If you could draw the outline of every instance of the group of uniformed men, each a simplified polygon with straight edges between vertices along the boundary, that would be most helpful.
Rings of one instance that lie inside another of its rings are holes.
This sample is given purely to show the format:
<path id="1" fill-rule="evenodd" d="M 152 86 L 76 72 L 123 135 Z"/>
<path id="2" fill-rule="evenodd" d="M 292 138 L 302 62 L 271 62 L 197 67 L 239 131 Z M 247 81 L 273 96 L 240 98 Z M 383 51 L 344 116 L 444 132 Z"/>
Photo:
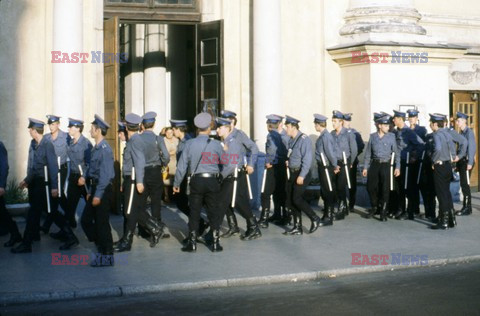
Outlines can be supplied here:
<path id="1" fill-rule="evenodd" d="M 240 234 L 234 209 L 246 220 L 247 231 L 239 237 L 244 241 L 261 237 L 261 228 L 267 228 L 269 223 L 293 227 L 284 231 L 285 235 L 303 235 L 302 211 L 308 216 L 311 222 L 309 233 L 315 232 L 319 227 L 332 225 L 334 220 L 343 220 L 355 206 L 358 158 L 365 146 L 359 132 L 349 126 L 353 114 L 333 111 L 331 133 L 327 129 L 327 116 L 314 113 L 314 127 L 319 134 L 314 153 L 310 138 L 299 130 L 299 120 L 289 116 L 283 117 L 273 114 L 267 116 L 266 160 L 261 189 L 261 213 L 258 223 L 250 207 L 252 193 L 249 175 L 253 174 L 259 150 L 256 144 L 242 131 L 236 128 L 236 113 L 223 110 L 221 116 L 214 120 L 209 113 L 199 113 L 194 120 L 198 135 L 194 138 L 187 134 L 187 120 L 171 120 L 174 135 L 180 139 L 177 150 L 177 168 L 173 188 L 179 210 L 188 215 L 188 237 L 184 240 L 182 251 L 195 252 L 198 242 L 207 245 L 212 252 L 223 251 L 219 239 Z M 130 251 L 136 227 L 147 233 L 152 248 L 163 238 L 168 238 L 161 215 L 161 199 L 163 190 L 162 167 L 168 165 L 170 157 L 162 137 L 154 134 L 156 113 L 149 112 L 142 116 L 131 113 L 118 123 L 118 138 L 127 144 L 123 153 L 122 187 L 124 198 L 124 236 L 114 244 L 109 223 L 109 211 L 112 204 L 112 182 L 114 178 L 114 160 L 112 150 L 104 138 L 110 126 L 96 114 L 89 131 L 95 145 L 82 135 L 84 124 L 82 120 L 69 118 L 68 133 L 59 130 L 60 116 L 47 115 L 50 134 L 44 135 L 44 121 L 29 119 L 28 129 L 32 139 L 29 149 L 27 176 L 19 185 L 28 188 L 30 207 L 23 239 L 5 208 L 4 196 L 8 169 L 7 152 L 0 141 L 0 216 L 10 229 L 11 239 L 4 245 L 16 253 L 32 252 L 32 242 L 40 239 L 39 230 L 48 233 L 53 222 L 61 229 L 50 236 L 63 242 L 59 249 L 66 250 L 76 246 L 79 242 L 72 229 L 76 227 L 75 213 L 79 199 L 83 196 L 87 202 L 81 218 L 81 225 L 89 241 L 94 242 L 103 259 L 93 262 L 92 266 L 110 266 L 114 264 L 113 252 Z M 460 134 L 448 126 L 446 115 L 430 114 L 431 134 L 418 124 L 418 111 L 410 110 L 406 113 L 395 111 L 393 116 L 383 112 L 373 114 L 377 131 L 371 134 L 366 148 L 362 175 L 367 178 L 367 189 L 372 206 L 366 218 L 379 214 L 382 222 L 388 218 L 411 219 L 419 213 L 420 191 L 425 205 L 425 217 L 435 223 L 433 229 L 447 229 L 456 225 L 455 215 L 469 215 L 472 211 L 469 181 L 476 151 L 474 135 L 467 125 L 468 115 L 458 112 L 456 121 Z M 324 206 L 322 219 L 313 210 L 303 195 L 312 177 L 311 168 L 315 158 Z M 459 172 L 464 207 L 455 214 L 449 187 L 454 169 Z M 228 230 L 221 235 L 220 227 L 226 214 Z M 39 218 L 45 210 L 49 214 L 41 227 Z M 270 217 L 270 198 L 274 202 L 274 214 Z M 439 217 L 435 213 L 436 196 L 439 202 Z M 209 137 L 214 127 L 219 140 Z M 200 215 L 205 207 L 208 222 Z M 147 208 L 147 198 L 151 200 L 151 212 Z M 59 204 L 64 212 L 63 216 L 58 209 Z M 405 125 L 408 113 L 409 126 Z"/>

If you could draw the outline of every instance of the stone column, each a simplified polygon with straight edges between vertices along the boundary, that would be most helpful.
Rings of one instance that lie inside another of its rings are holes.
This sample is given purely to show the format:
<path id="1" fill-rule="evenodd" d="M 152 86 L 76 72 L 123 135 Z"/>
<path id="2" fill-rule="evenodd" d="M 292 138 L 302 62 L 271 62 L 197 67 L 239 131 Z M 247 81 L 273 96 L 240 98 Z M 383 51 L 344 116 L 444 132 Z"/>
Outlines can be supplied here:
<path id="1" fill-rule="evenodd" d="M 253 58 L 254 84 L 254 135 L 252 135 L 260 149 L 264 149 L 266 130 L 266 120 L 265 116 L 272 113 L 283 115 L 281 97 L 281 46 L 280 1 L 276 0 L 254 0 L 253 4 L 254 24 Z"/>
<path id="2" fill-rule="evenodd" d="M 143 106 L 144 102 L 143 92 L 144 78 L 143 68 L 144 58 L 144 42 L 145 24 L 137 24 L 135 25 L 127 25 L 125 35 L 129 42 L 125 44 L 128 48 L 128 60 L 127 73 L 125 77 L 125 114 L 132 112 L 142 115 L 144 108 Z"/>
<path id="3" fill-rule="evenodd" d="M 165 44 L 165 26 L 157 24 L 150 24 L 146 26 L 145 43 L 144 76 L 145 80 L 144 87 L 144 112 L 153 111 L 157 112 L 157 122 L 155 131 L 159 132 L 163 126 L 167 114 L 166 105 L 166 79 Z"/>
<path id="4" fill-rule="evenodd" d="M 68 124 L 68 117 L 83 119 L 83 64 L 80 62 L 76 63 L 53 63 L 53 114 L 61 116 L 62 128 L 65 129 Z M 83 0 L 55 0 L 53 12 L 53 44 L 52 51 L 60 51 L 63 53 L 68 53 L 71 58 L 71 53 L 83 53 Z"/>

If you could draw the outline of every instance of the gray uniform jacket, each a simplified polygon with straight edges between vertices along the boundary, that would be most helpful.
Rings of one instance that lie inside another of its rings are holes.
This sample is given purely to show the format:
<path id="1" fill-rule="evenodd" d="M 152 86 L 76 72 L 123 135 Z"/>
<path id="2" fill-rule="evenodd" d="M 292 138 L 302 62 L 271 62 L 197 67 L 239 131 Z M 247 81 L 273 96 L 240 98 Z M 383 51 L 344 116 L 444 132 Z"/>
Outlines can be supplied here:
<path id="1" fill-rule="evenodd" d="M 258 157 L 259 149 L 257 145 L 242 131 L 238 129 L 234 128 L 232 132 L 231 133 L 232 137 L 236 139 L 237 141 L 243 145 L 242 152 L 242 156 L 249 156 L 250 159 L 247 160 L 247 165 L 252 167 L 255 166 L 256 161 Z M 243 159 L 242 162 L 243 164 Z"/>
<path id="2" fill-rule="evenodd" d="M 148 130 L 139 135 L 145 145 L 145 166 L 167 166 L 170 160 L 170 156 L 165 144 L 164 137 L 155 135 L 152 131 Z"/>
<path id="3" fill-rule="evenodd" d="M 68 134 L 69 133 L 64 132 L 60 130 L 59 129 L 57 137 L 54 141 L 51 134 L 47 134 L 43 137 L 47 140 L 51 142 L 54 146 L 55 153 L 57 157 L 60 157 L 60 163 L 62 164 L 66 163 L 67 159 L 67 142 L 70 142 L 71 138 Z"/>
<path id="4" fill-rule="evenodd" d="M 139 134 L 134 134 L 128 139 L 123 155 L 123 176 L 132 176 L 132 167 L 135 167 L 135 179 L 136 183 L 143 183 L 144 178 L 145 158 L 145 150 L 146 146 Z"/>
<path id="5" fill-rule="evenodd" d="M 395 169 L 400 169 L 400 152 L 397 146 L 396 138 L 394 134 L 389 132 L 382 137 L 378 134 L 380 133 L 376 132 L 371 134 L 365 152 L 364 169 L 368 169 L 373 159 L 377 159 L 385 162 L 387 161 L 391 161 L 391 157 L 392 153 L 395 153 L 394 161 Z"/>
<path id="6" fill-rule="evenodd" d="M 208 135 L 201 134 L 194 138 L 187 141 L 184 148 L 177 165 L 174 182 L 174 187 L 179 187 L 185 176 L 188 172 L 192 174 L 205 173 L 220 173 L 221 166 L 220 161 L 223 151 L 222 147 L 219 141 L 213 139 L 209 139 Z"/>
<path id="7" fill-rule="evenodd" d="M 115 176 L 114 167 L 114 162 L 112 149 L 104 138 L 99 144 L 94 146 L 92 151 L 90 164 L 87 170 L 87 177 L 95 180 L 97 183 L 96 189 L 94 197 L 102 199 L 105 189 L 113 180 Z"/>
<path id="8" fill-rule="evenodd" d="M 321 153 L 323 153 L 325 159 L 327 164 L 337 167 L 337 156 L 333 138 L 331 134 L 325 129 L 320 135 L 316 142 L 315 150 L 315 154 L 316 160 L 318 164 L 322 162 Z"/>
<path id="9" fill-rule="evenodd" d="M 468 165 L 473 165 L 476 152 L 476 146 L 474 132 L 468 127 L 467 127 L 462 131 L 460 133 L 467 141 L 467 155 Z"/>
<path id="10" fill-rule="evenodd" d="M 86 172 L 91 159 L 91 152 L 93 147 L 89 140 L 82 135 L 81 134 L 76 144 L 72 138 L 67 147 L 67 154 L 70 161 L 70 169 L 71 173 L 80 173 L 78 166 L 81 165 L 83 172 Z"/>
<path id="11" fill-rule="evenodd" d="M 351 157 L 351 163 L 357 157 L 358 153 L 357 143 L 355 138 L 355 134 L 350 132 L 350 134 L 346 128 L 342 128 L 339 134 L 337 136 L 336 130 L 332 130 L 331 133 L 333 137 L 336 150 L 336 159 L 343 161 L 343 153 L 344 151 L 347 159 Z"/>
<path id="12" fill-rule="evenodd" d="M 55 153 L 54 147 L 52 143 L 44 137 L 43 137 L 39 144 L 33 139 L 29 148 L 27 175 L 24 181 L 29 185 L 35 177 L 44 177 L 44 166 L 47 165 L 50 189 L 58 189 L 58 184 L 57 180 L 58 168 L 57 157 Z"/>
<path id="13" fill-rule="evenodd" d="M 299 176 L 305 178 L 310 170 L 313 159 L 313 151 L 312 144 L 308 136 L 298 131 L 298 135 L 294 138 L 290 138 L 288 145 L 288 151 L 291 153 L 288 160 L 289 168 L 301 169 Z"/>

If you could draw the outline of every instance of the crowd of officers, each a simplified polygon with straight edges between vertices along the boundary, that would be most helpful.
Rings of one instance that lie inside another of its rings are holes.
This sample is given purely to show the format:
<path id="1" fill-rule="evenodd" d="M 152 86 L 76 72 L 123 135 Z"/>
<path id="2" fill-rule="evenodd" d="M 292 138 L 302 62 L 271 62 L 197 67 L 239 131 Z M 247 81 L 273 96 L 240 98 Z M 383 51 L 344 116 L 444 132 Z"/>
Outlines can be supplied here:
<path id="1" fill-rule="evenodd" d="M 199 113 L 194 120 L 197 136 L 193 138 L 187 131 L 187 120 L 170 120 L 175 136 L 180 140 L 177 149 L 177 167 L 173 187 L 178 209 L 188 216 L 188 236 L 183 242 L 182 251 L 195 252 L 199 243 L 205 244 L 212 252 L 223 251 L 219 239 L 241 234 L 235 212 L 245 219 L 247 230 L 239 236 L 243 240 L 252 240 L 261 237 L 261 228 L 267 228 L 270 222 L 287 227 L 285 235 L 303 235 L 302 212 L 310 219 L 309 233 L 315 232 L 319 227 L 333 225 L 334 220 L 343 220 L 355 207 L 358 157 L 365 150 L 362 175 L 367 178 L 367 190 L 372 204 L 366 218 L 378 215 L 381 222 L 391 218 L 411 220 L 420 213 L 420 191 L 425 205 L 425 217 L 433 222 L 432 229 L 446 229 L 456 226 L 455 215 L 469 215 L 472 211 L 469 181 L 476 153 L 474 133 L 467 125 L 468 115 L 457 112 L 456 123 L 460 133 L 449 127 L 446 115 L 430 113 L 430 127 L 433 132 L 428 135 L 426 128 L 418 125 L 418 111 L 410 109 L 407 113 L 395 111 L 393 116 L 383 112 L 373 114 L 377 131 L 371 134 L 366 147 L 359 132 L 350 127 L 352 114 L 333 111 L 331 132 L 327 130 L 328 117 L 314 113 L 314 126 L 319 135 L 314 149 L 309 137 L 300 131 L 300 121 L 290 116 L 268 115 L 265 166 L 261 187 L 261 212 L 258 222 L 250 207 L 252 192 L 249 175 L 253 174 L 260 149 L 244 132 L 236 128 L 236 113 L 224 110 L 216 120 L 209 113 Z M 30 206 L 23 238 L 6 210 L 4 198 L 8 168 L 7 151 L 0 141 L 0 217 L 10 230 L 11 238 L 5 245 L 14 253 L 32 252 L 32 242 L 40 240 L 40 231 L 48 233 L 53 222 L 60 230 L 49 235 L 61 242 L 60 250 L 68 250 L 80 243 L 72 229 L 77 226 L 75 214 L 79 200 L 83 197 L 86 202 L 80 221 L 88 241 L 94 242 L 103 259 L 93 262 L 92 266 L 113 266 L 113 252 L 130 251 L 137 226 L 146 235 L 152 248 L 163 238 L 168 238 L 162 218 L 161 200 L 163 191 L 162 167 L 167 166 L 170 158 L 162 137 L 153 132 L 157 113 L 149 112 L 141 116 L 131 113 L 118 123 L 118 138 L 126 144 L 122 157 L 122 181 L 124 224 L 122 237 L 113 243 L 109 218 L 113 192 L 112 182 L 115 176 L 113 151 L 104 139 L 110 126 L 96 114 L 89 131 L 95 145 L 82 135 L 84 124 L 82 120 L 69 118 L 68 134 L 59 129 L 60 116 L 47 115 L 50 134 L 44 135 L 44 121 L 29 119 L 28 130 L 32 139 L 29 149 L 27 175 L 19 187 L 27 188 Z M 304 195 L 312 176 L 312 164 L 316 164 L 324 208 L 321 219 L 313 210 Z M 454 172 L 459 172 L 464 207 L 455 213 L 450 187 Z M 228 230 L 221 235 L 220 229 L 226 215 Z M 46 220 L 40 226 L 41 214 L 47 212 Z M 436 216 L 436 198 L 439 203 L 439 212 Z M 216 137 L 211 137 L 212 129 L 216 129 Z M 269 215 L 273 199 L 273 216 Z M 201 216 L 204 208 L 207 220 Z M 147 204 L 149 198 L 151 206 L 149 211 Z"/>

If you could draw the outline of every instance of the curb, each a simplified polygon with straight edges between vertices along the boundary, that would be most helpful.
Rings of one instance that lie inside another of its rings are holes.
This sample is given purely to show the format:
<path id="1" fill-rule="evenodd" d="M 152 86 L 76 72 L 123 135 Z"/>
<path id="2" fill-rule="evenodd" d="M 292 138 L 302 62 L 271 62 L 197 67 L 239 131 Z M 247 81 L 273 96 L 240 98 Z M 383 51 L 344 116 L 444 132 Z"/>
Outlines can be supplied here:
<path id="1" fill-rule="evenodd" d="M 368 273 L 408 269 L 415 268 L 424 268 L 457 263 L 467 263 L 473 261 L 480 261 L 480 255 L 474 255 L 464 257 L 444 259 L 437 259 L 429 260 L 428 265 L 382 265 L 363 267 L 339 269 L 276 275 L 253 277 L 225 279 L 208 281 L 177 283 L 158 285 L 118 286 L 102 288 L 90 288 L 77 290 L 55 291 L 47 293 L 34 292 L 30 293 L 10 293 L 0 294 L 0 306 L 34 303 L 104 297 L 115 297 L 166 292 L 188 290 L 195 290 L 209 288 L 221 288 L 270 284 L 296 282 L 301 282 L 332 278 L 351 275 Z"/>

